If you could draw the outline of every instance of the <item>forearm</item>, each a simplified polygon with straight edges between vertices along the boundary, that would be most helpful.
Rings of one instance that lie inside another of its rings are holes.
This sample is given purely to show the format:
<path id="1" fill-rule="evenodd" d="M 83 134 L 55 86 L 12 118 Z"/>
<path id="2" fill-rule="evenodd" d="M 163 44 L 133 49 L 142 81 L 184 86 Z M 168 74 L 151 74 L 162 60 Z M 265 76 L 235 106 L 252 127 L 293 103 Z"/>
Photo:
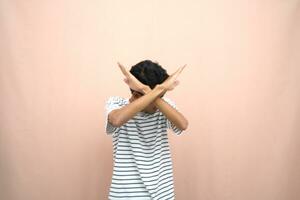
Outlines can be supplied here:
<path id="1" fill-rule="evenodd" d="M 174 125 L 180 129 L 184 130 L 186 129 L 188 125 L 188 121 L 187 120 L 180 112 L 175 109 L 169 104 L 161 98 L 159 97 L 154 100 L 155 106 L 171 121 Z M 144 91 L 145 94 L 147 94 L 151 92 L 151 90 L 150 88 L 146 88 Z"/>
<path id="2" fill-rule="evenodd" d="M 134 101 L 119 109 L 112 111 L 110 118 L 111 118 L 115 125 L 120 126 L 125 123 L 130 119 L 138 112 L 142 110 L 148 106 L 151 102 L 155 101 L 155 99 L 161 96 L 165 91 L 166 90 L 158 85 L 152 90 L 151 91 L 147 91 L 147 93 Z"/>

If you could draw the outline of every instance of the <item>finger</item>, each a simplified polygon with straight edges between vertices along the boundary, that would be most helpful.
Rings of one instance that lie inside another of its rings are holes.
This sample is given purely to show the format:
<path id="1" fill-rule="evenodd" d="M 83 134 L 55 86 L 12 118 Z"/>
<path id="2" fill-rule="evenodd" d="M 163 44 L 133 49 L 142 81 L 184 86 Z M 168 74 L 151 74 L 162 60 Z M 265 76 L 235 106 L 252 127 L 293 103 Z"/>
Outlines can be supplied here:
<path id="1" fill-rule="evenodd" d="M 127 76 L 128 74 L 126 69 L 123 65 L 118 62 L 118 65 L 124 75 Z"/>
<path id="2" fill-rule="evenodd" d="M 186 64 L 181 68 L 181 73 L 185 67 L 188 65 Z"/>
<path id="3" fill-rule="evenodd" d="M 175 73 L 178 74 L 180 74 L 186 65 L 185 63 L 185 65 L 178 68 Z"/>
<path id="4" fill-rule="evenodd" d="M 181 68 L 180 66 L 174 73 L 174 75 L 176 75 L 180 72 Z"/>
<path id="5" fill-rule="evenodd" d="M 185 65 L 181 67 L 177 70 L 177 74 L 176 75 L 175 74 L 176 78 L 180 75 L 178 74 L 182 74 L 181 73 L 186 66 L 186 63 Z"/>
<path id="6" fill-rule="evenodd" d="M 180 67 L 179 74 L 181 73 L 186 66 L 186 63 L 184 66 Z"/>
<path id="7" fill-rule="evenodd" d="M 123 74 L 125 74 L 125 70 L 126 71 L 124 66 L 118 62 L 118 65 L 121 70 Z"/>
<path id="8" fill-rule="evenodd" d="M 178 68 L 174 75 L 174 76 L 176 79 L 181 72 L 182 70 L 182 67 L 181 67 L 179 68 Z"/>

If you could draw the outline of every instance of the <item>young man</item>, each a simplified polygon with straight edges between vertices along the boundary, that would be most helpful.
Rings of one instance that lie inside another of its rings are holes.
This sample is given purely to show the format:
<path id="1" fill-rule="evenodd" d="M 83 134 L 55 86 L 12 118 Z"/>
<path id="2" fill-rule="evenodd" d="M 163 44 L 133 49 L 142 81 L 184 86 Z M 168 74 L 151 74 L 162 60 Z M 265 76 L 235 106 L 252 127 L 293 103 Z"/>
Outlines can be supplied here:
<path id="1" fill-rule="evenodd" d="M 173 176 L 172 162 L 167 134 L 167 129 L 171 129 L 176 135 L 180 135 L 183 131 L 187 129 L 188 123 L 187 119 L 178 110 L 174 102 L 164 96 L 165 93 L 174 89 L 179 83 L 177 79 L 185 66 L 181 67 L 174 73 L 170 76 L 160 65 L 149 60 L 146 60 L 135 64 L 129 72 L 124 66 L 119 63 L 118 64 L 125 77 L 124 81 L 130 88 L 132 95 L 130 99 L 117 96 L 110 97 L 106 102 L 106 133 L 112 136 L 113 142 L 113 153 L 114 163 L 113 174 L 109 194 L 109 199 L 114 200 L 156 200 L 175 199 Z"/>

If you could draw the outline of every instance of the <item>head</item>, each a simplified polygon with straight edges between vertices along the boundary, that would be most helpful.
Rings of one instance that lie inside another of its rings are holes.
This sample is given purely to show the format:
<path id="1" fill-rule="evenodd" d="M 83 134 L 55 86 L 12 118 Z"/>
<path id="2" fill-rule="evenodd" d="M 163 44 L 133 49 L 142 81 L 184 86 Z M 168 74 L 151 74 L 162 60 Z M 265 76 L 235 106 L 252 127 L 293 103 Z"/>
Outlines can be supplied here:
<path id="1" fill-rule="evenodd" d="M 160 84 L 164 82 L 169 76 L 166 70 L 160 66 L 157 62 L 153 62 L 150 60 L 144 60 L 131 67 L 130 72 L 136 78 L 142 83 L 149 86 L 152 90 L 157 84 Z M 144 95 L 143 94 L 133 90 L 130 88 L 131 93 L 132 95 L 130 99 L 130 101 L 134 101 Z M 155 112 L 157 108 L 155 107 L 154 103 L 151 103 L 142 111 L 147 112 L 151 112 L 149 113 Z"/>

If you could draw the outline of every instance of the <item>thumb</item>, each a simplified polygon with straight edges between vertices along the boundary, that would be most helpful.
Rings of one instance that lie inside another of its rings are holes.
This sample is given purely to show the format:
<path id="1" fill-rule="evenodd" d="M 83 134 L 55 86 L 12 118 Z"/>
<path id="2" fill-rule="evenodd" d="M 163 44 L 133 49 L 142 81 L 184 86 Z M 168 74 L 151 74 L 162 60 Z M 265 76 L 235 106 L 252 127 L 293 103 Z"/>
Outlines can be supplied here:
<path id="1" fill-rule="evenodd" d="M 129 84 L 129 82 L 128 78 L 124 78 L 123 81 L 127 84 Z"/>
<path id="2" fill-rule="evenodd" d="M 180 81 L 178 80 L 177 79 L 174 83 L 174 87 L 179 85 Z"/>

